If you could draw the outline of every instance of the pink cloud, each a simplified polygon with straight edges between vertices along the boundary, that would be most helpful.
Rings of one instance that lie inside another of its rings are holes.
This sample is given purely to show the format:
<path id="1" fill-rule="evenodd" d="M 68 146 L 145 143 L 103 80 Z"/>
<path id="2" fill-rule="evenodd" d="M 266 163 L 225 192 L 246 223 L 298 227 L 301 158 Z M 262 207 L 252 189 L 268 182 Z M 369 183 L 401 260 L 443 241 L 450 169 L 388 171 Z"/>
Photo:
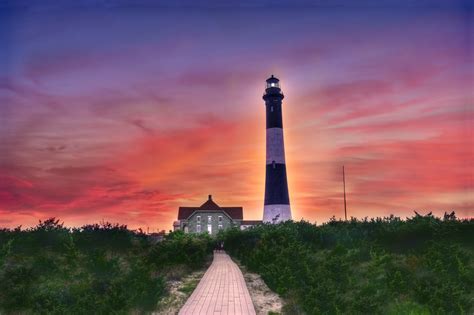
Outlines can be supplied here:
<path id="1" fill-rule="evenodd" d="M 74 17 L 64 30 L 55 19 L 42 17 L 22 29 L 21 18 L 11 49 L 16 53 L 10 75 L 0 77 L 0 225 L 32 225 L 49 216 L 58 216 L 69 225 L 97 222 L 103 219 L 122 222 L 134 227 L 170 228 L 179 205 L 200 205 L 210 192 L 222 205 L 243 205 L 246 218 L 261 219 L 263 202 L 265 148 L 264 107 L 261 98 L 264 80 L 273 70 L 281 78 L 285 93 L 284 118 L 290 195 L 295 218 L 321 222 L 334 215 L 342 216 L 341 166 L 346 164 L 350 215 L 361 217 L 390 214 L 409 215 L 414 208 L 430 209 L 439 215 L 444 210 L 459 210 L 463 216 L 473 216 L 472 132 L 472 67 L 461 17 L 451 12 L 416 14 L 377 20 L 364 10 L 363 16 L 332 15 L 315 17 L 308 12 L 286 12 L 277 19 L 263 19 L 260 13 L 245 19 L 238 14 L 226 18 L 194 15 L 173 28 L 165 28 L 180 15 L 156 19 L 154 15 L 120 16 L 119 30 L 109 34 L 103 26 L 116 21 L 116 16 Z M 79 38 L 70 35 L 76 26 L 85 33 Z M 247 35 L 234 26 L 244 24 Z M 290 14 L 298 23 L 288 23 Z M 278 39 L 269 35 L 269 26 Z"/>

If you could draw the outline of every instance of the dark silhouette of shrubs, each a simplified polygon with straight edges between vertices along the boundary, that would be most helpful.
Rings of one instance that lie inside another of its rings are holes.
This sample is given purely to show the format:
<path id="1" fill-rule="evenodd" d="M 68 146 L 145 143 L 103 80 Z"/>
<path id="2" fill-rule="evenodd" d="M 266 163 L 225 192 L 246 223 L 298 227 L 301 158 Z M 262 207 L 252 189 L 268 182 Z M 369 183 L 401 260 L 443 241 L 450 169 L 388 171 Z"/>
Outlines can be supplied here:
<path id="1" fill-rule="evenodd" d="M 318 226 L 302 221 L 273 225 L 265 224 L 243 231 L 233 229 L 220 234 L 228 251 L 251 270 L 260 274 L 270 288 L 285 297 L 288 302 L 286 311 L 291 314 L 465 314 L 473 313 L 474 271 L 474 220 L 457 220 L 452 212 L 441 219 L 431 215 L 415 217 L 405 220 L 392 216 L 385 218 L 343 221 L 331 219 L 328 223 Z"/>
<path id="2" fill-rule="evenodd" d="M 208 234 L 186 234 L 181 231 L 177 231 L 171 233 L 166 236 L 163 242 L 157 243 L 150 252 L 149 257 L 150 261 L 154 263 L 155 267 L 159 270 L 170 268 L 174 268 L 176 266 L 184 266 L 193 269 L 198 268 L 203 266 L 208 256 L 212 251 L 214 242 Z"/>
<path id="3" fill-rule="evenodd" d="M 20 312 L 48 314 L 110 314 L 152 311 L 167 293 L 165 283 L 170 276 L 168 272 L 174 268 L 181 268 L 187 272 L 205 264 L 212 252 L 211 239 L 207 236 L 176 235 L 172 233 L 166 240 L 157 244 L 148 241 L 147 236 L 140 231 L 131 231 L 124 225 L 106 223 L 87 225 L 80 228 L 68 229 L 54 217 L 40 222 L 36 227 L 25 230 L 18 229 L 0 229 L 0 313 L 16 313 Z"/>

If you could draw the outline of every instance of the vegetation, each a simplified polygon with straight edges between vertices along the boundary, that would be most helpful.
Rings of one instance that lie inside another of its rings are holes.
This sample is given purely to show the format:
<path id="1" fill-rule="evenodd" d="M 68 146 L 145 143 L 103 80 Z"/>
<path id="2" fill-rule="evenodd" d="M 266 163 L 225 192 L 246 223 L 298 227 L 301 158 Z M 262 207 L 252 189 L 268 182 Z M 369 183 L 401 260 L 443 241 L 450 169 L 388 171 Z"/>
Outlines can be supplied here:
<path id="1" fill-rule="evenodd" d="M 318 226 L 305 222 L 288 222 L 278 225 L 261 225 L 245 231 L 229 230 L 219 235 L 225 242 L 226 250 L 252 271 L 260 274 L 270 288 L 285 297 L 288 303 L 285 310 L 288 314 L 472 314 L 474 310 L 474 220 L 458 220 L 452 212 L 442 219 L 431 216 L 416 216 L 405 221 L 393 216 L 381 219 L 340 221 L 333 219 L 328 223 Z"/>
<path id="2" fill-rule="evenodd" d="M 135 312 L 145 312 L 155 310 L 161 299 L 167 294 L 165 283 L 170 277 L 178 277 L 204 265 L 211 254 L 213 245 L 210 237 L 206 235 L 193 236 L 180 233 L 171 233 L 161 242 L 154 244 L 140 231 L 129 231 L 126 226 L 108 223 L 88 225 L 75 229 L 67 229 L 58 220 L 51 218 L 30 229 L 0 229 L 0 313 L 83 314 L 121 314 Z"/>
<path id="3" fill-rule="evenodd" d="M 334 219 L 318 227 L 305 221 L 289 222 L 278 225 L 261 225 L 245 231 L 234 229 L 222 232 L 218 238 L 224 240 L 226 250 L 252 271 L 260 274 L 270 288 L 284 297 L 288 302 L 284 311 L 290 314 L 472 314 L 474 310 L 474 220 L 457 220 L 453 213 L 441 218 L 417 215 L 405 221 L 393 216 L 383 219 L 340 221 Z M 0 313 L 81 314 L 105 314 L 144 313 L 158 309 L 167 294 L 166 281 L 179 278 L 205 265 L 209 258 L 215 241 L 206 234 L 192 235 L 176 232 L 168 234 L 162 242 L 154 243 L 141 231 L 129 231 L 126 226 L 108 223 L 89 225 L 73 229 L 66 228 L 55 218 L 44 221 L 29 229 L 0 229 Z M 180 288 L 179 292 L 190 293 L 198 281 Z"/>
<path id="4" fill-rule="evenodd" d="M 191 294 L 197 286 L 199 281 L 196 279 L 191 281 L 190 281 L 180 288 L 178 289 L 179 291 L 187 294 Z"/>

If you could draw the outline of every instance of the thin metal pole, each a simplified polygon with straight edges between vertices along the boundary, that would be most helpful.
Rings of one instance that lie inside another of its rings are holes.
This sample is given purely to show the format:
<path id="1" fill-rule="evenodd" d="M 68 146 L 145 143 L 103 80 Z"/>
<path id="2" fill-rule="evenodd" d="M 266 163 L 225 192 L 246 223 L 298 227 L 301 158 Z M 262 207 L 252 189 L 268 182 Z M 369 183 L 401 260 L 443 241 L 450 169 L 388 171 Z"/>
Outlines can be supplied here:
<path id="1" fill-rule="evenodd" d="M 344 195 L 344 207 L 345 219 L 347 222 L 347 213 L 346 198 L 345 181 L 345 170 L 343 165 L 343 179 Z"/>

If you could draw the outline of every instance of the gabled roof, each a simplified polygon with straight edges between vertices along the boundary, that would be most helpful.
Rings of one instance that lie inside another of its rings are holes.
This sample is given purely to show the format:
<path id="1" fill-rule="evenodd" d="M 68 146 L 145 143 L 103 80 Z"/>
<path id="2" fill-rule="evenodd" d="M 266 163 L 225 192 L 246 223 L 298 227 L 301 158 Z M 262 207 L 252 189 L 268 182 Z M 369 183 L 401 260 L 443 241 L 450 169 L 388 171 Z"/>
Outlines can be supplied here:
<path id="1" fill-rule="evenodd" d="M 221 210 L 228 214 L 232 219 L 237 220 L 242 220 L 243 218 L 243 208 L 241 207 L 222 207 Z"/>
<path id="2" fill-rule="evenodd" d="M 221 207 L 215 203 L 212 199 L 212 195 L 209 195 L 209 199 L 199 207 L 179 207 L 178 216 L 178 220 L 184 220 L 189 218 L 193 213 L 197 211 L 220 212 L 224 212 L 230 217 L 235 220 L 243 220 L 243 207 Z"/>
<path id="3" fill-rule="evenodd" d="M 209 199 L 203 204 L 200 207 L 200 209 L 205 210 L 218 210 L 222 209 L 212 200 L 212 195 L 209 195 Z"/>
<path id="4" fill-rule="evenodd" d="M 199 209 L 195 207 L 179 207 L 178 216 L 178 220 L 184 220 L 190 217 L 192 213 Z"/>

